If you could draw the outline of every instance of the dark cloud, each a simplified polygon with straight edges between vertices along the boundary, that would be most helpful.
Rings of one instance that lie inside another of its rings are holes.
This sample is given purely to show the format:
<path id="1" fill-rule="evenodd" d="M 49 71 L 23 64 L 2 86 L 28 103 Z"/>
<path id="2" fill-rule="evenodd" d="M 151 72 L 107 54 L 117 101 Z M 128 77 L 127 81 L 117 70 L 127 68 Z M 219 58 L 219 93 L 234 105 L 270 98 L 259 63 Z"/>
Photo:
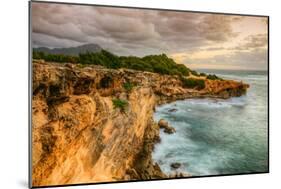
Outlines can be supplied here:
<path id="1" fill-rule="evenodd" d="M 237 36 L 237 33 L 234 33 L 232 30 L 231 26 L 232 20 L 237 19 L 236 17 L 228 16 L 230 17 L 218 15 L 212 15 L 204 18 L 202 25 L 200 25 L 200 32 L 204 34 L 207 40 L 219 42 L 227 41 L 227 40 Z"/>
<path id="2" fill-rule="evenodd" d="M 142 56 L 147 54 L 160 53 L 164 52 L 169 53 L 191 50 L 199 48 L 203 45 L 227 41 L 236 36 L 231 27 L 231 22 L 240 18 L 233 16 L 229 16 L 183 12 L 156 11 L 118 8 L 70 5 L 60 4 L 51 4 L 32 2 L 32 14 L 33 44 L 36 46 L 61 47 L 72 46 L 79 44 L 90 43 L 95 43 L 116 53 L 127 55 L 129 54 Z"/>
<path id="3" fill-rule="evenodd" d="M 119 55 L 133 55 L 142 56 L 150 54 L 155 54 L 166 53 L 174 57 L 178 55 L 181 62 L 190 65 L 195 65 L 200 67 L 200 65 L 225 66 L 231 68 L 256 69 L 266 69 L 267 55 L 267 34 L 262 34 L 248 35 L 238 43 L 236 37 L 240 34 L 233 31 L 233 25 L 239 26 L 245 18 L 249 17 L 212 14 L 207 14 L 187 12 L 161 11 L 138 9 L 117 8 L 105 7 L 58 4 L 51 4 L 32 2 L 32 40 L 34 46 L 57 47 L 65 47 L 76 46 L 88 43 L 95 43 L 108 50 Z M 207 57 L 200 57 L 192 58 L 197 52 L 210 53 Z M 267 22 L 263 25 L 267 28 Z M 229 47 L 231 43 L 234 47 Z M 262 22 L 267 19 L 261 19 Z M 216 53 L 219 51 L 224 53 Z"/>
<path id="4" fill-rule="evenodd" d="M 234 48 L 234 50 L 252 50 L 254 49 L 267 47 L 268 41 L 268 39 L 267 34 L 257 34 L 255 35 L 250 35 L 245 38 L 242 44 L 239 45 Z"/>

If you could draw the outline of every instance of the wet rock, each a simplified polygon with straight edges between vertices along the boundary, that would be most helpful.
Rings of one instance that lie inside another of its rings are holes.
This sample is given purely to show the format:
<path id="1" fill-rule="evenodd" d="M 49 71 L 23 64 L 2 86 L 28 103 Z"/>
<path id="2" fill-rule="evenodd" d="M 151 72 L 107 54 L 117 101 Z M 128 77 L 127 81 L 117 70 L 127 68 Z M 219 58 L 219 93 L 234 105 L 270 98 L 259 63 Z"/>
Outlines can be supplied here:
<path id="1" fill-rule="evenodd" d="M 169 126 L 169 127 L 166 128 L 165 127 L 164 132 L 168 134 L 172 134 L 176 132 L 175 128 Z"/>
<path id="2" fill-rule="evenodd" d="M 179 163 L 175 162 L 177 163 L 172 163 L 170 166 L 172 167 L 170 168 L 177 169 L 181 167 L 181 163 Z"/>
<path id="3" fill-rule="evenodd" d="M 161 141 L 161 140 L 160 136 L 155 136 L 153 140 L 154 143 L 160 143 Z"/>
<path id="4" fill-rule="evenodd" d="M 179 111 L 175 108 L 171 108 L 173 109 L 169 109 L 168 112 L 174 112 Z"/>
<path id="5" fill-rule="evenodd" d="M 159 127 L 164 129 L 164 132 L 168 134 L 172 134 L 176 132 L 175 128 L 174 128 L 170 126 L 169 126 L 168 122 L 163 119 L 160 119 L 158 123 L 158 125 Z"/>
<path id="6" fill-rule="evenodd" d="M 163 119 L 160 119 L 158 123 L 158 124 L 160 128 L 164 128 L 168 127 L 168 122 Z"/>
<path id="7" fill-rule="evenodd" d="M 189 177 L 193 176 L 189 173 L 183 172 L 176 172 L 171 174 L 170 173 L 169 178 L 179 178 Z"/>
<path id="8" fill-rule="evenodd" d="M 153 163 L 152 157 L 152 153 L 154 146 L 155 140 L 160 137 L 159 136 L 159 127 L 153 123 L 150 123 L 145 132 L 144 138 L 144 142 L 141 150 L 136 156 L 133 167 L 136 172 L 134 173 L 133 169 L 128 173 L 132 179 L 143 180 L 152 179 L 167 178 L 167 175 L 166 175 L 162 172 L 160 167 L 157 163 Z M 152 118 L 150 122 L 153 122 Z"/>

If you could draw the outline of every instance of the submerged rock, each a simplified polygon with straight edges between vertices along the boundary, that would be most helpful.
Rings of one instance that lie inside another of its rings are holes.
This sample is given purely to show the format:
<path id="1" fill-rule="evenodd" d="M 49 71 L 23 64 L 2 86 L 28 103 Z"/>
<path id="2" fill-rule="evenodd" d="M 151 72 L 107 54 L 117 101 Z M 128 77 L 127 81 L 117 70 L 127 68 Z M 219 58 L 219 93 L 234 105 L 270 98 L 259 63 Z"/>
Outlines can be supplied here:
<path id="1" fill-rule="evenodd" d="M 164 132 L 168 134 L 172 134 L 176 132 L 175 128 L 169 126 L 169 127 L 166 128 L 165 127 Z"/>
<path id="2" fill-rule="evenodd" d="M 169 109 L 168 112 L 174 112 L 179 111 L 175 108 L 171 108 L 173 109 Z"/>
<path id="3" fill-rule="evenodd" d="M 177 163 L 172 163 L 170 166 L 172 167 L 170 168 L 177 169 L 181 167 L 181 163 L 179 163 L 175 162 Z"/>

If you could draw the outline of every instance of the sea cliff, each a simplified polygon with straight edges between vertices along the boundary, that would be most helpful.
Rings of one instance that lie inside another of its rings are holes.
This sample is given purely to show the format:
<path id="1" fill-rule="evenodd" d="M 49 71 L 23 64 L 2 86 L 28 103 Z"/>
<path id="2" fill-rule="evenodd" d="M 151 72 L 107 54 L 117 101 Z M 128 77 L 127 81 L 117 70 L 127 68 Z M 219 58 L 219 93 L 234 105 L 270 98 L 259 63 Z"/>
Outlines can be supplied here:
<path id="1" fill-rule="evenodd" d="M 211 98 L 228 98 L 245 94 L 249 85 L 239 82 L 227 80 L 212 80 L 204 79 L 205 85 L 204 89 L 188 88 L 184 87 L 182 80 L 179 76 L 163 75 L 155 73 L 124 69 L 109 69 L 99 66 L 82 66 L 78 64 L 71 64 L 55 63 L 40 61 L 33 61 L 33 72 L 32 123 L 32 182 L 34 186 L 105 182 L 125 180 L 141 180 L 162 178 L 169 177 L 163 173 L 158 165 L 152 161 L 151 153 L 155 142 L 159 142 L 159 126 L 153 122 L 153 114 L 155 106 L 181 99 L 210 97 Z M 124 102 L 121 106 L 113 102 L 117 101 Z M 131 84 L 127 88 L 125 84 Z"/>

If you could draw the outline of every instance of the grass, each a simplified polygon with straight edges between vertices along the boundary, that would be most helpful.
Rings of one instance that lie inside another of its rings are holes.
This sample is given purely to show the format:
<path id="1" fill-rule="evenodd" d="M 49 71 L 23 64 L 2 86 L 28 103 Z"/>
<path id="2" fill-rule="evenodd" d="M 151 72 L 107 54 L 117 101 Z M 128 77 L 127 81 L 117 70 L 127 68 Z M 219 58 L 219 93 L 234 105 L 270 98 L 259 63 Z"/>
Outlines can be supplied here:
<path id="1" fill-rule="evenodd" d="M 133 83 L 127 82 L 123 84 L 123 88 L 127 91 L 130 92 L 132 90 L 135 85 Z"/>
<path id="2" fill-rule="evenodd" d="M 113 104 L 113 105 L 115 109 L 119 108 L 123 113 L 128 105 L 128 102 L 125 100 L 118 99 L 114 99 L 112 100 Z"/>

